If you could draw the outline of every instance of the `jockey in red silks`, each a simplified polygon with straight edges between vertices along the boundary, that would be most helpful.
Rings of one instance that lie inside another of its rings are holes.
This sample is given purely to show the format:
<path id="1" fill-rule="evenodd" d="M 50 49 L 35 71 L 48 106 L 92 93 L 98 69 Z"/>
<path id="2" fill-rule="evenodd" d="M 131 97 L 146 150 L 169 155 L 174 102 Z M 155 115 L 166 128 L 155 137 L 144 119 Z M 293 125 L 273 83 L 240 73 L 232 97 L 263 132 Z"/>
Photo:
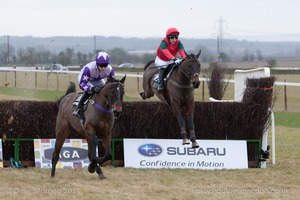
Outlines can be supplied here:
<path id="1" fill-rule="evenodd" d="M 159 77 L 159 81 L 158 90 L 160 91 L 164 89 L 163 76 L 165 69 L 168 65 L 172 63 L 179 64 L 181 61 L 182 58 L 183 60 L 186 56 L 183 44 L 182 43 L 178 38 L 180 33 L 177 29 L 173 27 L 168 29 L 166 33 L 166 37 L 164 37 L 157 49 L 157 55 L 155 61 L 155 65 L 160 68 Z M 181 58 L 181 59 L 177 59 L 175 55 L 179 54 Z"/>

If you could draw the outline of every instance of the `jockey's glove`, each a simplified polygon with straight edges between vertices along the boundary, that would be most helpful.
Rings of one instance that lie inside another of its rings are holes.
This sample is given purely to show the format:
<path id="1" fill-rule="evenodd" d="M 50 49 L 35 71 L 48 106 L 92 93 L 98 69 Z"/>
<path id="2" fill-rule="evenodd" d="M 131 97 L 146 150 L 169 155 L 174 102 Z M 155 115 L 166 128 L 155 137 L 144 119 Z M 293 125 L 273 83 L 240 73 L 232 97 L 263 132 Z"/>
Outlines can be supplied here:
<path id="1" fill-rule="evenodd" d="M 174 63 L 176 64 L 180 64 L 181 63 L 181 59 L 173 58 Z"/>
<path id="2" fill-rule="evenodd" d="M 91 90 L 92 91 L 95 93 L 96 93 L 100 92 L 100 88 L 98 87 L 92 87 Z"/>

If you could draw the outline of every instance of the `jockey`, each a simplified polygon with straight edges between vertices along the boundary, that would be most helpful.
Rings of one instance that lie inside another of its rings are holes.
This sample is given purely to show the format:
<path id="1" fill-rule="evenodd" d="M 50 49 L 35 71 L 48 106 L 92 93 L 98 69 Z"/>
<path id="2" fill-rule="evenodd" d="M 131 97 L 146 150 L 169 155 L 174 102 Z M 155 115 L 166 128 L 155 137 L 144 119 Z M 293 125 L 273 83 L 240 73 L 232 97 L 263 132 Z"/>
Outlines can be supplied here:
<path id="1" fill-rule="evenodd" d="M 180 33 L 177 29 L 173 27 L 168 29 L 166 33 L 166 37 L 162 40 L 158 48 L 157 49 L 157 55 L 155 61 L 155 65 L 160 68 L 159 77 L 159 81 L 158 90 L 160 91 L 164 89 L 163 78 L 163 74 L 165 70 L 165 69 L 169 64 L 173 63 L 177 64 L 181 62 L 182 61 L 180 60 L 185 58 L 186 56 L 183 44 L 181 42 L 178 38 L 178 37 Z M 176 59 L 176 56 L 179 52 L 181 59 Z"/>
<path id="2" fill-rule="evenodd" d="M 109 66 L 110 60 L 110 59 L 109 55 L 105 52 L 100 52 L 96 54 L 95 61 L 93 61 L 85 65 L 79 74 L 78 78 L 80 90 L 81 88 L 84 92 L 78 104 L 77 109 L 72 113 L 75 115 L 80 118 L 82 118 L 82 110 L 84 102 L 94 93 L 99 92 L 101 88 L 105 83 L 104 78 L 106 78 L 111 81 L 115 80 L 115 77 L 114 70 L 110 64 Z"/>

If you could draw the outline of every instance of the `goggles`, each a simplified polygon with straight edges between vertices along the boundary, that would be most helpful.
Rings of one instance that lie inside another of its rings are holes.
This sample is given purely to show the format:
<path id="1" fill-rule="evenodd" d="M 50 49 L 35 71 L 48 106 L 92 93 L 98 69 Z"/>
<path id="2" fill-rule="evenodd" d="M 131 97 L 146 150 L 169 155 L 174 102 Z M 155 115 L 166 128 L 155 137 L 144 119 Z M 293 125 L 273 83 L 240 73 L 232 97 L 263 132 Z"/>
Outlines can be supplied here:
<path id="1" fill-rule="evenodd" d="M 98 67 L 102 68 L 106 68 L 108 65 L 108 63 L 97 63 L 97 67 L 100 68 Z"/>
<path id="2" fill-rule="evenodd" d="M 178 39 L 178 35 L 169 35 L 168 38 L 171 39 Z"/>

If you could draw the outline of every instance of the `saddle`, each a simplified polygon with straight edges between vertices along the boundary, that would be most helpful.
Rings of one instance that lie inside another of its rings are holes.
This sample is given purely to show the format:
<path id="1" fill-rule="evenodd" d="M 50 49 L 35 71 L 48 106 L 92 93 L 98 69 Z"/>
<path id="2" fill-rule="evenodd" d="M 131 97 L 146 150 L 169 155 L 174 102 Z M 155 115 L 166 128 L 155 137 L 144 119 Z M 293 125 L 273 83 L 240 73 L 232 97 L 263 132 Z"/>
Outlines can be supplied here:
<path id="1" fill-rule="evenodd" d="M 74 100 L 73 105 L 73 111 L 76 110 L 80 100 L 82 97 L 83 93 L 79 93 L 81 94 Z M 92 97 L 93 97 L 94 93 L 83 103 L 82 113 L 84 113 L 87 108 L 88 103 Z M 104 84 L 100 86 L 100 91 L 101 91 L 105 84 Z"/>

